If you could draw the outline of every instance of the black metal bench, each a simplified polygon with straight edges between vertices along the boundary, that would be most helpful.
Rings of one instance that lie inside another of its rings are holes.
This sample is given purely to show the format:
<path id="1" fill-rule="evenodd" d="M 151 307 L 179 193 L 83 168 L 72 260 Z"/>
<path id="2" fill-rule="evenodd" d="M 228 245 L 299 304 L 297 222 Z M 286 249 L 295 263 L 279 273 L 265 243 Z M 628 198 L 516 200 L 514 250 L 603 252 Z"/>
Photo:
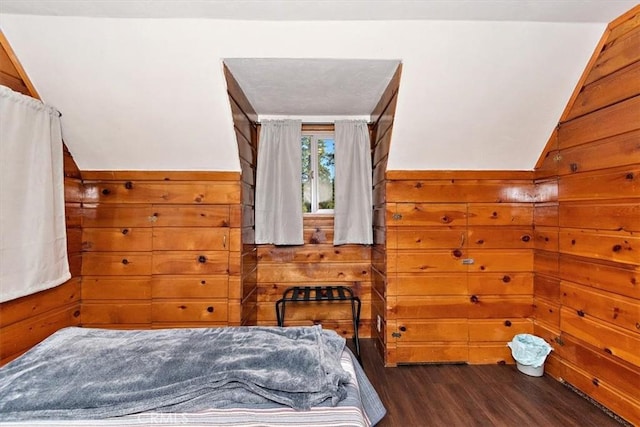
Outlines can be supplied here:
<path id="1" fill-rule="evenodd" d="M 275 306 L 277 318 L 278 326 L 284 326 L 285 312 L 285 307 L 286 303 L 298 303 L 321 302 L 325 301 L 332 302 L 339 301 L 350 302 L 352 311 L 352 317 L 354 332 L 353 340 L 355 345 L 356 355 L 360 361 L 360 351 L 358 331 L 358 327 L 360 318 L 361 304 L 359 297 L 355 296 L 352 289 L 346 286 L 295 286 L 285 290 L 282 298 L 277 301 Z"/>

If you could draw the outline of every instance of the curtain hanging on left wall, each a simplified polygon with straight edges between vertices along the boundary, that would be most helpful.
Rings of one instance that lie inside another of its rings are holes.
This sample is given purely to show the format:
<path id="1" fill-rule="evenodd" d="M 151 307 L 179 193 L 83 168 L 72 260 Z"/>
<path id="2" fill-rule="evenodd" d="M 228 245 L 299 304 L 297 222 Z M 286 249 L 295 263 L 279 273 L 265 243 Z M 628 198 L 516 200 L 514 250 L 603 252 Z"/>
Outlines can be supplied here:
<path id="1" fill-rule="evenodd" d="M 65 220 L 63 154 L 60 118 L 57 110 L 35 99 L 13 91 L 0 85 L 0 303 L 60 285 L 70 278 L 67 251 Z"/>

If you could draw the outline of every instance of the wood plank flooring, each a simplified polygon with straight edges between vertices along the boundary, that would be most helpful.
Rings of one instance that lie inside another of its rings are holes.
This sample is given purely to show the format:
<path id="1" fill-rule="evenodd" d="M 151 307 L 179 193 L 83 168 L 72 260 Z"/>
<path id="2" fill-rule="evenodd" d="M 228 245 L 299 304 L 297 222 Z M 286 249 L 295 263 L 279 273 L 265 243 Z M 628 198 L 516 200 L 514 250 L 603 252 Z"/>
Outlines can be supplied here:
<path id="1" fill-rule="evenodd" d="M 522 427 L 529 426 L 596 427 L 619 426 L 622 425 L 591 403 L 549 376 L 536 378 L 527 376 L 519 372 L 514 365 L 416 365 L 385 369 L 371 339 L 362 339 L 361 344 L 363 367 L 387 408 L 387 415 L 378 425 L 379 427 L 484 426 L 509 426 Z"/>

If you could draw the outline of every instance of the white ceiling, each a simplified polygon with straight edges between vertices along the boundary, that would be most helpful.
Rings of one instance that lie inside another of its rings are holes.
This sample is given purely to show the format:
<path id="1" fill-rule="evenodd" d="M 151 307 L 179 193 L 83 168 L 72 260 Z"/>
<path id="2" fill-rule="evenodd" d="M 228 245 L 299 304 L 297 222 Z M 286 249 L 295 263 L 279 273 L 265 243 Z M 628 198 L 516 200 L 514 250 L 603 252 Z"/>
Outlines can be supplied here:
<path id="1" fill-rule="evenodd" d="M 63 16 L 107 17 L 116 18 L 192 18 L 258 20 L 429 20 L 475 20 L 508 21 L 572 22 L 594 22 L 607 23 L 620 14 L 634 6 L 637 2 L 626 0 L 368 0 L 323 0 L 317 1 L 297 0 L 0 0 L 0 13 Z"/>
<path id="2" fill-rule="evenodd" d="M 391 1 L 185 1 L 0 0 L 0 26 L 43 99 L 63 112 L 64 138 L 81 170 L 240 170 L 222 64 L 226 62 L 261 115 L 358 115 L 370 113 L 399 60 L 404 64 L 388 168 L 393 169 L 532 169 L 608 22 L 637 3 L 623 0 Z"/>
<path id="3" fill-rule="evenodd" d="M 321 117 L 344 116 L 368 116 L 376 106 L 399 64 L 397 60 L 313 59 L 246 58 L 231 58 L 224 61 L 254 108 L 259 116 L 284 116 L 293 115 L 307 117 L 306 121 L 311 121 L 310 117 L 319 116 L 317 121 L 328 121 Z"/>

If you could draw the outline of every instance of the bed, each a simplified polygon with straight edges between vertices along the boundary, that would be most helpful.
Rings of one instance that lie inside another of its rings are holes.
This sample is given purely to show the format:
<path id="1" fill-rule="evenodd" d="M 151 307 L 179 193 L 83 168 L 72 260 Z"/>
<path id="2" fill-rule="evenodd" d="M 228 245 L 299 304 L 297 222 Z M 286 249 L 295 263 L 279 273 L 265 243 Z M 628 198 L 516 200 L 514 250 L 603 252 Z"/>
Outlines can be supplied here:
<path id="1" fill-rule="evenodd" d="M 68 327 L 58 331 L 20 357 L 0 369 L 0 425 L 129 426 L 152 425 L 279 426 L 373 426 L 385 416 L 385 410 L 377 394 L 354 356 L 345 346 L 345 340 L 333 331 L 323 330 L 320 326 L 279 328 L 257 327 L 201 328 L 123 331 L 91 328 Z"/>

